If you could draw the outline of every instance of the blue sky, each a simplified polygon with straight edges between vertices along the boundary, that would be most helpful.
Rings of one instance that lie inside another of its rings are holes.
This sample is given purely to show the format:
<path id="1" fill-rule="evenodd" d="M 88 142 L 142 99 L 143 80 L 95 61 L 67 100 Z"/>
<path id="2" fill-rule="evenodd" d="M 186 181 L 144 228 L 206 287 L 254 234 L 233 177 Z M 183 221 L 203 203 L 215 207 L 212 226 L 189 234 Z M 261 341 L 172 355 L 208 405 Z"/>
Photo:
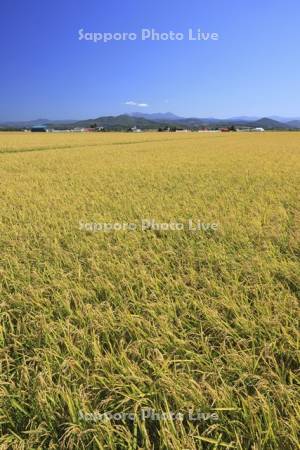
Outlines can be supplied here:
<path id="1" fill-rule="evenodd" d="M 163 0 L 89 0 L 53 0 L 49 3 L 38 0 L 9 0 L 1 5 L 0 45 L 1 49 L 0 92 L 0 120 L 24 120 L 38 118 L 61 119 L 80 119 L 127 112 L 162 112 L 171 111 L 182 116 L 213 117 L 227 117 L 239 115 L 263 116 L 268 115 L 300 116 L 300 4 L 299 0 Z M 142 41 L 139 34 L 143 28 L 165 32 L 174 31 L 187 34 L 188 29 L 219 33 L 219 41 L 189 41 L 187 37 L 181 41 Z M 135 41 L 112 41 L 108 43 L 79 40 L 79 29 L 89 32 L 109 33 L 124 32 L 136 33 L 138 37 Z M 126 105 L 126 102 L 133 102 L 149 106 Z"/>

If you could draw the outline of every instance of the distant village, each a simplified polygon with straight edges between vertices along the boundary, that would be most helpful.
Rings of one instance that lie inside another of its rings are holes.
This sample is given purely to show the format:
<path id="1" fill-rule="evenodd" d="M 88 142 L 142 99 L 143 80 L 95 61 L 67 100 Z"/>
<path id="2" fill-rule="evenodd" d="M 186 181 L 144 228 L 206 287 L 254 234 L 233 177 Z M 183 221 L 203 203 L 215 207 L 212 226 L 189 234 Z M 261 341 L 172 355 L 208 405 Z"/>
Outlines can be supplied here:
<path id="1" fill-rule="evenodd" d="M 192 132 L 207 133 L 230 132 L 263 132 L 266 130 L 261 127 L 237 127 L 233 126 L 229 127 L 213 128 L 215 129 L 207 128 L 203 127 L 198 129 L 185 128 L 171 127 L 160 128 L 151 130 L 148 129 L 144 130 L 135 126 L 121 131 L 124 131 L 135 133 L 141 133 L 145 131 L 171 132 L 184 133 Z M 70 132 L 74 133 L 91 132 L 103 132 L 120 131 L 118 130 L 113 130 L 109 128 L 101 127 L 89 127 L 91 128 L 78 127 L 65 129 L 61 129 L 49 128 L 45 125 L 39 125 L 31 127 L 30 129 L 24 129 L 23 132 L 35 132 L 42 133 L 40 132 L 63 133 Z"/>

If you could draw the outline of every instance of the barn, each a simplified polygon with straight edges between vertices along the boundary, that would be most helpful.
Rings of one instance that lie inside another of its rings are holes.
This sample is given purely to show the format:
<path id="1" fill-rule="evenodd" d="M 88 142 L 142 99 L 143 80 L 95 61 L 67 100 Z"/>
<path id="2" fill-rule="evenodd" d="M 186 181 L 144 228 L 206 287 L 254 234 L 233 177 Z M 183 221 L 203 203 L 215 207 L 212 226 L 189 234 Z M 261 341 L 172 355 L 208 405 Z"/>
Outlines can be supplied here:
<path id="1" fill-rule="evenodd" d="M 37 125 L 39 126 L 34 126 L 31 128 L 31 132 L 46 132 L 48 131 L 47 127 L 42 125 Z"/>

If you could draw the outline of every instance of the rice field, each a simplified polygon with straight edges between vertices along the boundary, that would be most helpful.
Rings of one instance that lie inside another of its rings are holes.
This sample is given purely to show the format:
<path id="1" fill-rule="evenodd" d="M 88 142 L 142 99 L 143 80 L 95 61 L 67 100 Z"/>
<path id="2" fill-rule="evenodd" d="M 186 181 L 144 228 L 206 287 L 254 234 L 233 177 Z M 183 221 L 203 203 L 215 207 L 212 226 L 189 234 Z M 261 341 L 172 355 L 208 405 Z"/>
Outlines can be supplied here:
<path id="1" fill-rule="evenodd" d="M 300 448 L 299 356 L 300 133 L 141 133 L 102 133 L 62 134 L 0 133 L 0 365 L 0 449 L 183 450 L 221 449 L 282 450 Z M 132 224 L 136 227 L 102 231 L 101 224 Z M 142 226 L 143 221 L 159 224 L 182 224 L 182 229 Z M 204 225 L 200 230 L 188 229 L 189 220 Z"/>

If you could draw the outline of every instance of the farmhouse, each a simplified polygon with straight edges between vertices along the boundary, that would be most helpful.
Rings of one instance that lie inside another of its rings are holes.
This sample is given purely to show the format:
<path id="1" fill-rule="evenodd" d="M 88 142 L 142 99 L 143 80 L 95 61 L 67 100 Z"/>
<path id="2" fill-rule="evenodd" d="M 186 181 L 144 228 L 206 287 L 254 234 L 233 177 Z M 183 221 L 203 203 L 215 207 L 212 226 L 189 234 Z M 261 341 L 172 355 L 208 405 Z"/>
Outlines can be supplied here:
<path id="1" fill-rule="evenodd" d="M 86 128 L 76 127 L 72 129 L 72 132 L 83 132 L 86 130 L 84 129 Z"/>
<path id="2" fill-rule="evenodd" d="M 237 130 L 237 131 L 242 132 L 263 132 L 266 130 L 263 128 L 259 127 L 255 128 L 249 127 L 239 127 Z"/>
<path id="3" fill-rule="evenodd" d="M 135 126 L 133 127 L 127 131 L 131 131 L 137 133 L 141 133 L 142 131 L 142 130 L 138 128 Z"/>

